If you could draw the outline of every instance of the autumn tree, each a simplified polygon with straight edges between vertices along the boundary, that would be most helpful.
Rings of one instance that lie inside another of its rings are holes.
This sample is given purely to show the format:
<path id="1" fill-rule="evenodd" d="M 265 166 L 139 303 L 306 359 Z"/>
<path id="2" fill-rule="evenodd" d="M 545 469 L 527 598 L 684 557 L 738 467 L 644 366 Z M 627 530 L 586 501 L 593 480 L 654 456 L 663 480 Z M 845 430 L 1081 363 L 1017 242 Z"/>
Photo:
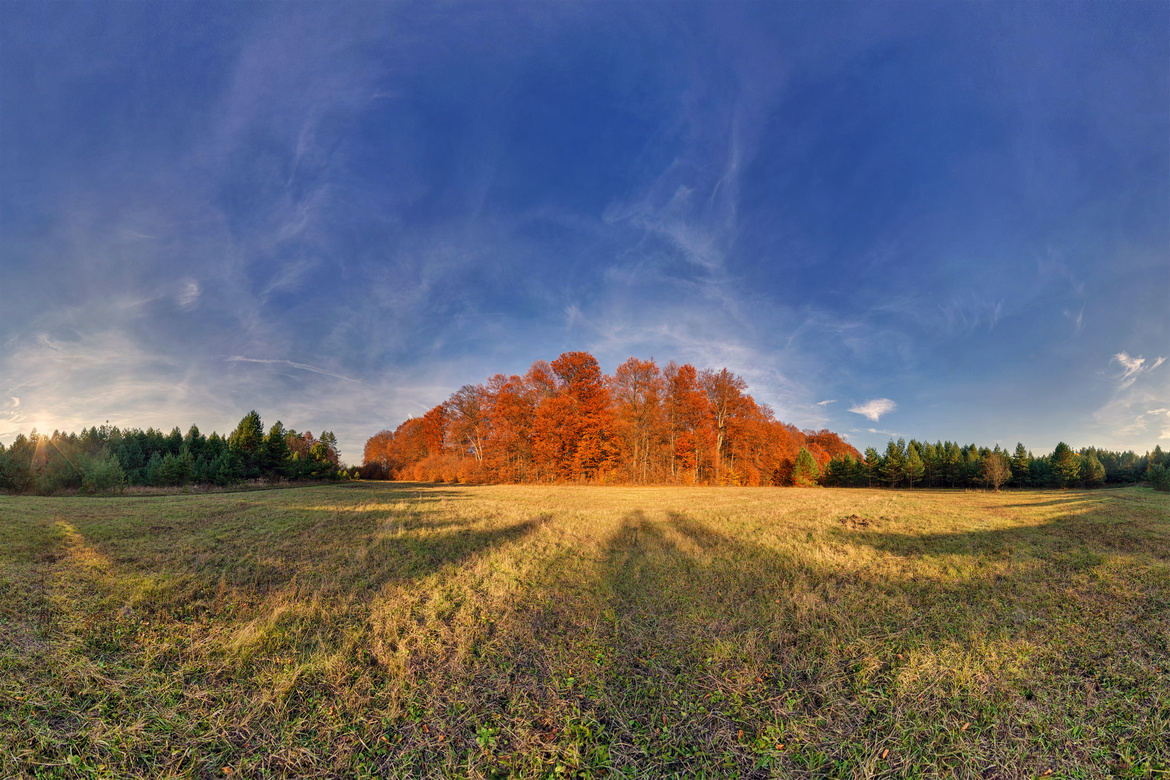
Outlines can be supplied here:
<path id="1" fill-rule="evenodd" d="M 630 474 L 635 482 L 647 482 L 650 474 L 651 456 L 661 435 L 664 425 L 662 399 L 665 389 L 665 382 L 654 360 L 644 361 L 632 357 L 618 367 L 609 383 L 618 430 L 624 442 L 628 458 Z"/>
<path id="2" fill-rule="evenodd" d="M 706 370 L 700 376 L 700 381 L 708 402 L 708 413 L 711 419 L 715 435 L 714 453 L 716 480 L 723 481 L 723 468 L 724 446 L 727 438 L 729 422 L 738 410 L 746 384 L 743 379 L 724 368 L 717 372 Z"/>
<path id="3" fill-rule="evenodd" d="M 991 486 L 998 492 L 1001 486 L 1010 480 L 1012 475 L 1009 458 L 997 446 L 994 450 L 986 454 L 982 459 L 982 479 L 985 484 Z"/>
<path id="4" fill-rule="evenodd" d="M 678 478 L 681 472 L 686 472 L 691 481 L 698 481 L 701 465 L 701 430 L 704 420 L 706 401 L 695 367 L 689 364 L 679 365 L 671 361 L 664 370 L 665 390 L 665 412 L 668 440 L 668 453 L 672 478 Z"/>
<path id="5" fill-rule="evenodd" d="M 602 476 L 614 467 L 617 450 L 611 418 L 609 396 L 597 361 L 588 352 L 567 352 L 550 364 L 556 379 L 555 391 L 540 403 L 534 419 L 534 448 L 538 461 L 547 467 L 556 479 L 592 479 Z"/>
<path id="6" fill-rule="evenodd" d="M 538 392 L 534 384 L 516 375 L 507 377 L 499 373 L 489 380 L 486 393 L 489 419 L 487 449 L 488 455 L 488 468 L 497 480 L 506 482 L 526 480 L 533 456 L 532 443 L 533 428 Z"/>
<path id="7" fill-rule="evenodd" d="M 473 456 L 478 464 L 483 463 L 485 443 L 488 439 L 490 418 L 488 407 L 487 391 L 480 385 L 465 385 L 452 395 L 446 405 L 450 414 L 450 425 L 453 438 L 468 452 Z"/>

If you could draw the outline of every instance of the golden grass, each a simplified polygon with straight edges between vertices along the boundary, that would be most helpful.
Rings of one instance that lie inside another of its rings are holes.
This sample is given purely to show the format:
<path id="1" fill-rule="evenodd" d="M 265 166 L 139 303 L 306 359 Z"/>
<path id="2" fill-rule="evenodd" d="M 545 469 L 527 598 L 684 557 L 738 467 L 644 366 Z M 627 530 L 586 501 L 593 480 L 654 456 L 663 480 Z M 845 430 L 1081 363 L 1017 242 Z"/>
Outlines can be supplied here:
<path id="1" fill-rule="evenodd" d="M 902 777 L 1166 776 L 1170 759 L 1170 497 L 1140 488 L 1090 492 L 976 493 L 868 490 L 467 486 L 359 483 L 264 492 L 95 499 L 0 497 L 0 738 L 0 777 L 417 776 L 486 777 L 619 776 Z"/>

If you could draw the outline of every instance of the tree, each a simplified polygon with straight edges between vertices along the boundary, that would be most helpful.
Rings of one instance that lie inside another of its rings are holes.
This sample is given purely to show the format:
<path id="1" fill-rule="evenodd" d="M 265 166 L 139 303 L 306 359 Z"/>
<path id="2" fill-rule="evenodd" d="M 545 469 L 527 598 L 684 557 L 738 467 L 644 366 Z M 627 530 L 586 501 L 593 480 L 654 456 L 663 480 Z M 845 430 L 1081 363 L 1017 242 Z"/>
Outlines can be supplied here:
<path id="1" fill-rule="evenodd" d="M 796 486 L 808 486 L 815 485 L 820 477 L 820 471 L 815 460 L 812 455 L 807 449 L 802 447 L 797 456 L 792 474 L 792 484 Z"/>
<path id="2" fill-rule="evenodd" d="M 257 411 L 253 410 L 244 416 L 228 439 L 228 448 L 236 457 L 243 479 L 254 479 L 260 476 L 264 454 L 264 431 L 262 421 Z"/>
<path id="3" fill-rule="evenodd" d="M 551 476 L 559 480 L 599 478 L 615 466 L 617 451 L 612 423 L 609 396 L 597 361 L 588 352 L 569 352 L 561 355 L 550 365 L 556 379 L 554 394 L 544 397 L 536 411 L 533 428 L 533 447 L 538 462 L 551 472 Z"/>
<path id="4" fill-rule="evenodd" d="M 1079 456 L 1063 441 L 1058 443 L 1051 457 L 1052 467 L 1057 487 L 1067 487 L 1076 483 L 1080 476 L 1081 465 Z"/>
<path id="5" fill-rule="evenodd" d="M 453 436 L 465 450 L 473 456 L 479 465 L 483 462 L 485 444 L 489 437 L 490 418 L 487 406 L 487 392 L 482 385 L 465 385 L 452 395 L 448 403 L 452 418 L 451 427 Z"/>
<path id="6" fill-rule="evenodd" d="M 719 372 L 705 371 L 700 375 L 701 384 L 707 396 L 709 412 L 715 432 L 715 444 L 714 448 L 716 475 L 716 480 L 721 481 L 723 477 L 723 466 L 724 446 L 727 438 L 729 422 L 738 410 L 746 384 L 743 379 L 723 368 Z"/>
<path id="7" fill-rule="evenodd" d="M 1086 487 L 1091 488 L 1104 483 L 1105 479 L 1105 468 L 1097 456 L 1096 451 L 1091 450 L 1081 455 L 1081 476 Z"/>
<path id="8" fill-rule="evenodd" d="M 987 453 L 982 460 L 982 479 L 985 484 L 991 486 L 998 492 L 1001 486 L 1011 478 L 1012 474 L 1008 457 L 997 447 L 994 451 Z"/>
<path id="9" fill-rule="evenodd" d="M 913 488 L 914 484 L 922 479 L 925 469 L 925 465 L 913 441 L 907 446 L 907 456 L 905 466 L 905 474 L 910 487 Z"/>
<path id="10" fill-rule="evenodd" d="M 664 424 L 661 401 L 665 386 L 661 373 L 653 360 L 642 361 L 632 357 L 617 368 L 610 382 L 611 395 L 614 403 L 617 426 L 629 455 L 630 474 L 634 481 L 647 482 L 650 475 L 651 453 L 659 440 Z"/>
<path id="11" fill-rule="evenodd" d="M 874 447 L 868 447 L 865 451 L 864 455 L 865 475 L 866 487 L 873 487 L 874 480 L 880 477 L 882 466 L 882 459 Z"/>
<path id="12" fill-rule="evenodd" d="M 1022 443 L 1017 443 L 1015 450 L 1011 458 L 1010 465 L 1013 476 L 1013 481 L 1017 486 L 1024 487 L 1030 482 L 1030 469 L 1032 457 Z"/>
<path id="13" fill-rule="evenodd" d="M 885 455 L 882 461 L 881 474 L 884 480 L 889 483 L 890 487 L 896 487 L 905 474 L 906 458 L 904 441 L 900 438 L 897 442 L 889 441 Z"/>
<path id="14" fill-rule="evenodd" d="M 264 441 L 264 448 L 263 469 L 267 475 L 272 477 L 287 476 L 287 466 L 292 455 L 288 443 L 285 428 L 281 422 L 277 421 L 270 429 Z"/>
<path id="15" fill-rule="evenodd" d="M 665 407 L 671 477 L 678 479 L 684 471 L 691 481 L 697 482 L 702 464 L 700 444 L 706 404 L 706 399 L 699 381 L 699 376 L 694 366 L 687 364 L 679 365 L 671 361 L 665 369 L 666 392 Z"/>

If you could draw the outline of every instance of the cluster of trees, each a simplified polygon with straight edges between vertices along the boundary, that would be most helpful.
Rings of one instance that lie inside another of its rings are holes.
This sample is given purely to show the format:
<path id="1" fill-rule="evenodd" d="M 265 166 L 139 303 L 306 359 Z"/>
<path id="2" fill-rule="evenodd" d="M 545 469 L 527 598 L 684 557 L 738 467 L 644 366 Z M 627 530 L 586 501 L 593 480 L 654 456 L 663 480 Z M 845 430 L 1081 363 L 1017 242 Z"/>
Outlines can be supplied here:
<path id="1" fill-rule="evenodd" d="M 771 410 L 745 393 L 746 382 L 727 370 L 702 370 L 670 362 L 662 369 L 652 360 L 628 359 L 610 376 L 604 375 L 594 357 L 586 352 L 566 352 L 552 362 L 536 361 L 524 376 L 498 374 L 483 384 L 465 386 L 421 417 L 408 419 L 393 431 L 383 430 L 366 441 L 362 471 L 363 478 L 493 482 L 600 482 L 771 485 L 811 484 L 834 457 L 860 458 L 860 453 L 831 431 L 802 431 L 775 418 Z"/>
<path id="2" fill-rule="evenodd" d="M 1020 443 L 1011 453 L 997 445 L 992 449 L 971 445 L 961 446 L 951 441 L 932 443 L 889 441 L 884 455 L 869 447 L 862 458 L 844 455 L 830 459 L 821 482 L 828 486 L 863 487 L 882 485 L 893 487 L 990 487 L 997 490 L 1004 486 L 1027 488 L 1095 487 L 1107 484 L 1132 484 L 1146 478 L 1157 489 L 1170 490 L 1170 455 L 1157 446 L 1153 452 L 1140 457 L 1132 451 L 1121 453 L 1092 448 L 1076 451 L 1061 441 L 1050 455 L 1035 456 Z"/>
<path id="3" fill-rule="evenodd" d="M 205 437 L 194 424 L 184 436 L 177 426 L 168 435 L 154 428 L 121 430 L 107 425 L 73 433 L 19 435 L 9 448 L 0 444 L 0 491 L 46 494 L 72 489 L 88 492 L 108 492 L 129 485 L 154 486 L 180 486 L 190 484 L 228 485 L 244 481 L 289 479 L 294 480 L 336 478 L 341 474 L 336 438 L 331 431 L 318 437 L 286 428 L 278 421 L 265 433 L 259 413 L 250 411 L 231 434 L 224 438 L 215 432 Z"/>

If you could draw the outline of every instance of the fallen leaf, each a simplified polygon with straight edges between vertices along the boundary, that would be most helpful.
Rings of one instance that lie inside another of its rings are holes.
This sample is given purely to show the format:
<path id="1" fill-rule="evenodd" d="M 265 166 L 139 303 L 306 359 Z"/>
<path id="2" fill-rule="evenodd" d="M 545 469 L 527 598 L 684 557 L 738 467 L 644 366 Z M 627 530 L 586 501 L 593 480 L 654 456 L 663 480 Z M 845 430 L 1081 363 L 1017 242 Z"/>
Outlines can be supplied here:
<path id="1" fill-rule="evenodd" d="M 965 722 L 960 729 L 961 732 L 966 731 L 969 726 L 969 722 Z"/>
<path id="2" fill-rule="evenodd" d="M 889 750 L 887 747 L 882 753 L 880 757 L 880 758 L 884 760 L 888 755 L 889 754 Z"/>

